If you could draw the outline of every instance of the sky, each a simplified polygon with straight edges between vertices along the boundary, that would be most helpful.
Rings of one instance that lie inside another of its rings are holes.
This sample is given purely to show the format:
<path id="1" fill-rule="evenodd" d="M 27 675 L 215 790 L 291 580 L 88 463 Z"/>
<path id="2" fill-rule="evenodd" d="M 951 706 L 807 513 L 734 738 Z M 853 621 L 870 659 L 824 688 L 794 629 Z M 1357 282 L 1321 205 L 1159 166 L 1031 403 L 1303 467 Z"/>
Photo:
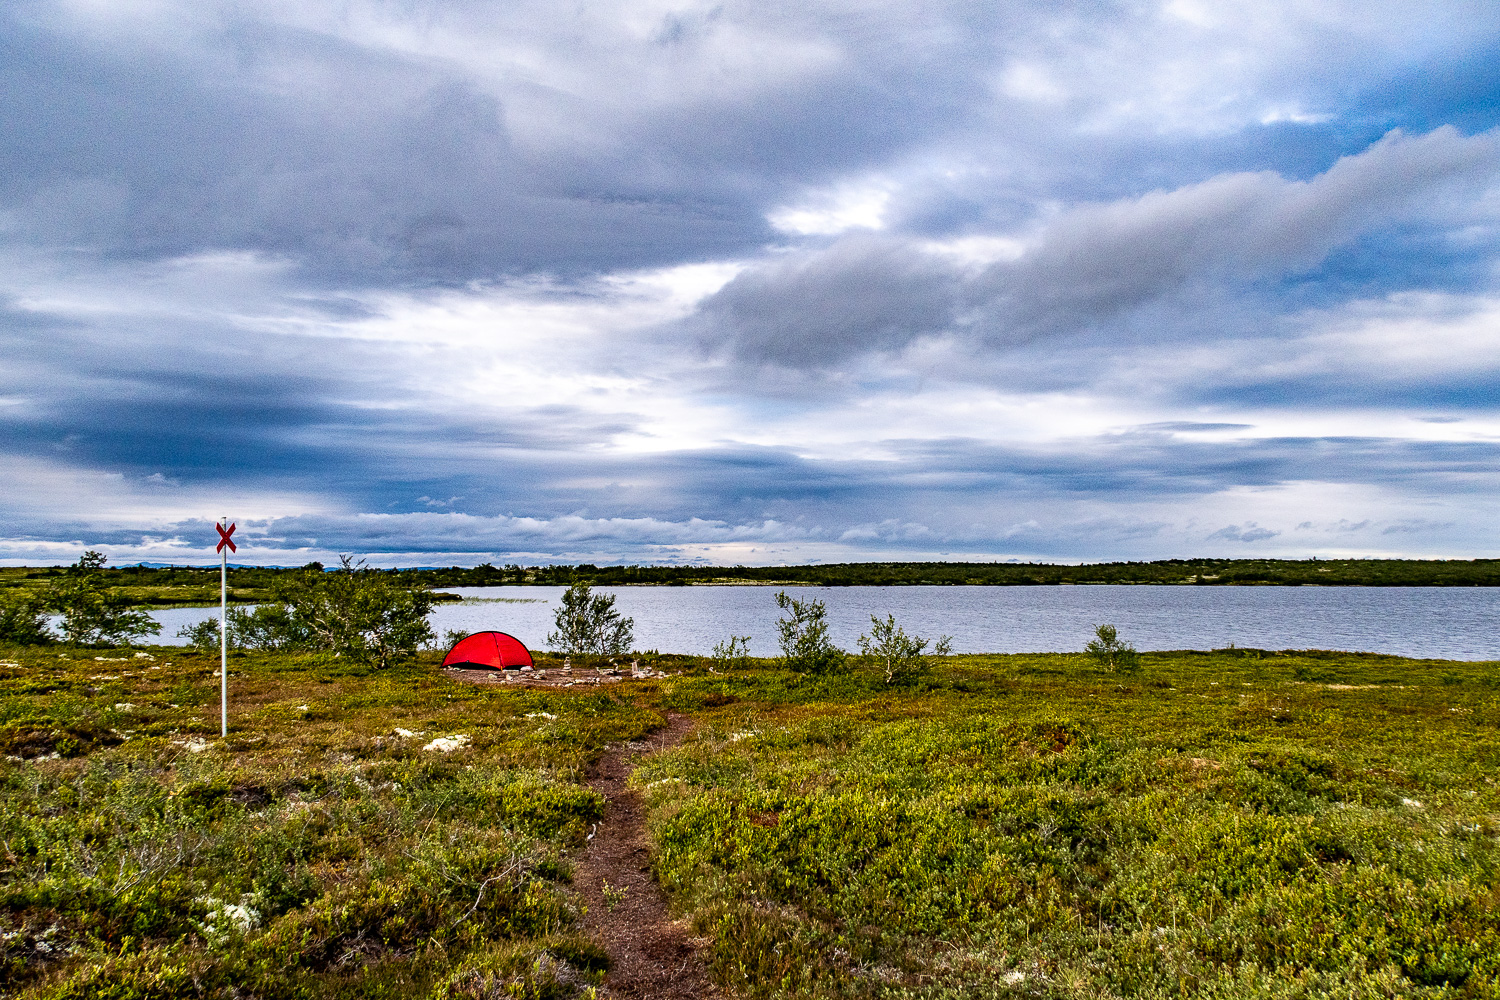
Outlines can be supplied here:
<path id="1" fill-rule="evenodd" d="M 0 20 L 0 563 L 61 564 L 94 547 L 116 564 L 213 562 L 214 518 L 236 520 L 237 562 L 293 566 L 352 552 L 384 566 L 576 562 L 763 564 L 900 559 L 1089 561 L 1186 557 L 1472 557 L 1500 555 L 1500 13 L 1493 0 L 946 3 L 615 0 L 570 4 L 473 0 L 8 0 Z"/>

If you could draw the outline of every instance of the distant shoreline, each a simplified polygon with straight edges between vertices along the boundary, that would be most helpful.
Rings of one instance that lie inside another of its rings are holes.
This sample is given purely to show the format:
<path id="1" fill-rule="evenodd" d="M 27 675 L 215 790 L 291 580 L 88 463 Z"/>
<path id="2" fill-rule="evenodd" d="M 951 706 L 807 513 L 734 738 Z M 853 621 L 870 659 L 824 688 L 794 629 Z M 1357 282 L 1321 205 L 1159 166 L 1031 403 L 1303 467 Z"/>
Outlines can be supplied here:
<path id="1" fill-rule="evenodd" d="M 845 563 L 771 567 L 723 566 L 597 565 L 491 566 L 376 570 L 396 576 L 406 585 L 442 592 L 457 588 L 507 586 L 564 586 L 583 581 L 599 587 L 671 586 L 725 587 L 984 586 L 995 587 L 1132 585 L 1136 586 L 1500 587 L 1500 558 L 1426 560 L 1374 559 L 1182 559 L 1066 565 L 1045 563 L 893 562 Z M 104 568 L 101 580 L 139 608 L 212 607 L 219 603 L 219 567 L 122 566 Z M 270 601 L 278 582 L 290 575 L 325 568 L 315 562 L 303 568 L 231 567 L 229 601 L 238 605 Z M 0 567 L 0 591 L 43 587 L 66 572 L 66 567 Z M 444 593 L 440 600 L 458 600 Z"/>

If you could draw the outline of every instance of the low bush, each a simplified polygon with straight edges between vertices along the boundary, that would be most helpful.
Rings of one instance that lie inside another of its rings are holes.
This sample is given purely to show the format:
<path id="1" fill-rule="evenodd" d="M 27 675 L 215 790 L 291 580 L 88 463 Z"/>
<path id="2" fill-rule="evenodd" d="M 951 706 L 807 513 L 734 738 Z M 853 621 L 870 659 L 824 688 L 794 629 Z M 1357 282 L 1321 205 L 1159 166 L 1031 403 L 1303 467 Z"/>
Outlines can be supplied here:
<path id="1" fill-rule="evenodd" d="M 815 599 L 805 601 L 791 597 L 784 592 L 778 592 L 775 598 L 777 605 L 787 614 L 777 622 L 779 644 L 782 652 L 782 665 L 789 670 L 815 675 L 831 674 L 842 670 L 847 664 L 847 654 L 832 643 L 826 619 L 826 605 Z"/>

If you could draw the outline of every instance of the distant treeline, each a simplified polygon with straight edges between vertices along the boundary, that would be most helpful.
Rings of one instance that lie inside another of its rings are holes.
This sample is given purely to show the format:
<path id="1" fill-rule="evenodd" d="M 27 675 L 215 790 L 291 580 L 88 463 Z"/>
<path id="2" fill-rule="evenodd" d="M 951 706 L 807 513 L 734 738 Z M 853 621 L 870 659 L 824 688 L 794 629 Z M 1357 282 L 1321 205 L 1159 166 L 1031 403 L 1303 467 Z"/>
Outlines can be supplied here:
<path id="1" fill-rule="evenodd" d="M 583 579 L 599 586 L 744 584 L 838 586 L 871 585 L 933 585 L 1012 586 L 1082 584 L 1402 586 L 1500 586 L 1500 559 L 1450 560 L 1321 559 L 1303 560 L 1249 559 L 1170 560 L 1063 565 L 1036 563 L 900 562 L 847 563 L 780 567 L 517 565 L 388 570 L 406 584 L 436 588 L 518 585 L 564 586 Z M 124 567 L 103 569 L 105 584 L 126 589 L 143 604 L 218 603 L 218 567 Z M 233 601 L 257 601 L 283 575 L 323 567 L 315 562 L 299 569 L 232 567 Z M 38 586 L 66 571 L 63 567 L 0 569 L 0 586 Z"/>
<path id="2" fill-rule="evenodd" d="M 785 567 L 626 566 L 564 566 L 522 567 L 517 565 L 400 571 L 435 587 L 518 585 L 566 585 L 581 578 L 597 585 L 803 584 L 820 586 L 917 585 L 1013 586 L 1078 584 L 1305 585 L 1344 586 L 1500 586 L 1500 560 L 1268 560 L 1197 559 L 1087 564 L 1074 566 L 1033 563 L 903 562 L 847 563 Z"/>

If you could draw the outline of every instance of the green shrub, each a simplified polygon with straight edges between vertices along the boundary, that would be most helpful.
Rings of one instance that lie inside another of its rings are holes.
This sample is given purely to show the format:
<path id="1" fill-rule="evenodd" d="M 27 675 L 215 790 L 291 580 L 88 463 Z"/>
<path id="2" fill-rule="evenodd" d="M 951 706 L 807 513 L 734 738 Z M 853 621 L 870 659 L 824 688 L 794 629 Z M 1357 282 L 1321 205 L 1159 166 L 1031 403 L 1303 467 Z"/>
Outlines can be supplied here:
<path id="1" fill-rule="evenodd" d="M 225 614 L 229 634 L 221 639 L 219 617 L 213 616 L 179 629 L 177 636 L 205 655 L 216 655 L 225 639 L 230 649 L 290 652 L 327 648 L 342 652 L 354 652 L 364 659 L 370 659 L 364 646 L 338 647 L 321 645 L 307 624 L 305 614 L 300 616 L 294 603 L 273 602 L 261 605 L 249 610 L 231 607 Z M 281 593 L 288 602 L 302 599 L 302 595 L 289 589 Z"/>
<path id="2" fill-rule="evenodd" d="M 31 645 L 44 645 L 54 642 L 56 638 L 48 628 L 45 609 L 33 594 L 15 589 L 0 591 L 0 645 L 26 646 Z"/>
<path id="3" fill-rule="evenodd" d="M 1102 624 L 1095 627 L 1095 638 L 1086 644 L 1085 650 L 1100 668 L 1111 672 L 1128 673 L 1135 673 L 1139 671 L 1140 663 L 1139 655 L 1133 645 L 1119 639 L 1115 626 L 1108 624 Z"/>
<path id="4" fill-rule="evenodd" d="M 62 617 L 61 626 L 63 637 L 70 643 L 81 645 L 126 645 L 160 631 L 160 626 L 147 611 L 134 610 L 125 596 L 103 584 L 102 569 L 107 558 L 97 552 L 88 551 L 62 577 L 51 582 L 42 594 L 41 607 Z"/>
<path id="5" fill-rule="evenodd" d="M 834 645 L 829 637 L 825 603 L 815 599 L 804 601 L 790 597 L 784 592 L 778 592 L 775 599 L 778 607 L 789 614 L 777 621 L 779 644 L 782 651 L 782 663 L 787 669 L 815 675 L 831 674 L 842 670 L 847 662 L 847 654 Z"/>
<path id="6" fill-rule="evenodd" d="M 594 594 L 588 581 L 580 581 L 572 584 L 563 595 L 554 617 L 556 630 L 548 635 L 546 644 L 554 650 L 576 656 L 605 657 L 627 653 L 633 644 L 633 619 L 623 618 L 614 606 L 616 598 L 612 595 Z"/>
<path id="7" fill-rule="evenodd" d="M 748 645 L 752 636 L 731 636 L 727 639 L 716 643 L 711 652 L 711 659 L 717 668 L 724 671 L 743 667 L 748 659 Z"/>
<path id="8" fill-rule="evenodd" d="M 913 682 L 928 672 L 930 665 L 923 655 L 929 641 L 918 636 L 908 637 L 891 615 L 884 622 L 872 614 L 872 630 L 869 636 L 861 635 L 859 642 L 862 655 L 882 670 L 885 684 L 889 685 Z M 933 655 L 946 656 L 951 652 L 951 637 L 943 636 L 936 643 Z"/>
<path id="9" fill-rule="evenodd" d="M 436 600 L 430 591 L 405 585 L 396 575 L 369 568 L 364 562 L 345 555 L 337 571 L 325 572 L 320 564 L 312 564 L 293 576 L 277 577 L 272 590 L 274 599 L 250 611 L 231 609 L 226 616 L 230 632 L 230 644 L 237 648 L 284 652 L 320 650 L 382 670 L 411 658 L 435 637 L 426 619 Z M 217 619 L 187 630 L 185 637 L 202 649 L 218 648 Z"/>

